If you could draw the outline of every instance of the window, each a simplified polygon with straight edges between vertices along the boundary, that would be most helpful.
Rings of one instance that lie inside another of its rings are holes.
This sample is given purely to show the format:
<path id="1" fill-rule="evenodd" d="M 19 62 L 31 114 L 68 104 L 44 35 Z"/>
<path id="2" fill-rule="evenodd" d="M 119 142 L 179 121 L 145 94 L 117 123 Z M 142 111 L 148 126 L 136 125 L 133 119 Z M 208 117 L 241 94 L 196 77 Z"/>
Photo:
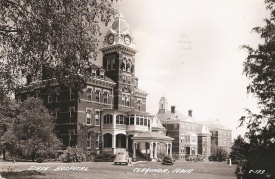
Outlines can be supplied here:
<path id="1" fill-rule="evenodd" d="M 52 103 L 52 96 L 50 95 L 48 95 L 48 103 Z"/>
<path id="2" fill-rule="evenodd" d="M 87 99 L 88 101 L 92 101 L 92 89 L 88 89 L 87 92 Z"/>
<path id="3" fill-rule="evenodd" d="M 184 135 L 181 135 L 181 142 L 184 142 Z"/>
<path id="4" fill-rule="evenodd" d="M 59 102 L 60 100 L 60 94 L 58 93 L 56 93 L 56 102 Z"/>
<path id="5" fill-rule="evenodd" d="M 69 135 L 69 146 L 72 146 L 73 137 L 75 132 L 73 131 L 75 130 L 70 130 L 68 131 Z"/>
<path id="6" fill-rule="evenodd" d="M 140 121 L 138 114 L 136 117 L 136 125 L 139 125 Z"/>
<path id="7" fill-rule="evenodd" d="M 147 119 L 144 119 L 144 125 L 147 126 Z"/>
<path id="8" fill-rule="evenodd" d="M 55 119 L 57 120 L 60 116 L 60 109 L 55 109 Z"/>
<path id="9" fill-rule="evenodd" d="M 95 116 L 95 125 L 98 126 L 100 125 L 99 112 L 100 111 L 96 111 Z"/>
<path id="10" fill-rule="evenodd" d="M 41 92 L 37 91 L 35 93 L 35 98 L 39 98 L 39 93 Z"/>
<path id="11" fill-rule="evenodd" d="M 190 142 L 190 136 L 186 136 L 186 142 Z"/>
<path id="12" fill-rule="evenodd" d="M 144 120 L 142 119 L 144 119 L 143 116 L 140 116 L 140 125 L 143 125 Z"/>
<path id="13" fill-rule="evenodd" d="M 96 76 L 96 69 L 93 68 L 92 71 L 92 76 Z"/>
<path id="14" fill-rule="evenodd" d="M 112 61 L 112 70 L 116 69 L 115 68 L 115 58 L 113 58 Z"/>
<path id="15" fill-rule="evenodd" d="M 96 134 L 95 139 L 96 137 L 95 142 L 96 142 L 95 145 L 96 143 L 95 147 L 98 148 L 99 148 L 99 144 L 100 138 L 101 137 L 100 134 L 96 133 L 95 136 Z"/>
<path id="16" fill-rule="evenodd" d="M 126 83 L 126 76 L 123 75 L 122 77 L 123 81 L 123 83 Z"/>
<path id="17" fill-rule="evenodd" d="M 134 116 L 131 116 L 130 119 L 130 125 L 134 125 Z"/>
<path id="18" fill-rule="evenodd" d="M 112 118 L 113 116 L 109 114 L 108 114 L 104 116 L 103 123 L 106 124 L 112 124 Z"/>
<path id="19" fill-rule="evenodd" d="M 86 123 L 87 125 L 91 125 L 92 123 L 92 110 L 87 110 L 86 117 Z"/>
<path id="20" fill-rule="evenodd" d="M 107 61 L 107 70 L 108 72 L 111 68 L 111 62 L 109 58 Z"/>
<path id="21" fill-rule="evenodd" d="M 131 59 L 127 60 L 126 68 L 127 72 L 130 72 L 131 65 L 130 62 L 131 64 L 130 60 Z"/>
<path id="22" fill-rule="evenodd" d="M 131 79 L 130 75 L 127 79 L 129 85 L 130 83 L 131 85 Z"/>
<path id="23" fill-rule="evenodd" d="M 20 103 L 21 101 L 21 95 L 18 95 L 17 98 L 17 102 Z"/>
<path id="24" fill-rule="evenodd" d="M 141 99 L 138 99 L 137 102 L 137 110 L 140 111 L 141 111 Z"/>
<path id="25" fill-rule="evenodd" d="M 100 72 L 100 78 L 104 78 L 104 70 L 101 69 Z"/>
<path id="26" fill-rule="evenodd" d="M 27 94 L 26 97 L 28 100 L 30 98 L 30 94 Z"/>
<path id="27" fill-rule="evenodd" d="M 126 98 L 126 106 L 130 107 L 131 105 L 130 106 L 131 100 L 131 99 L 128 95 Z"/>
<path id="28" fill-rule="evenodd" d="M 193 155 L 197 154 L 196 153 L 196 148 L 194 147 L 191 148 L 192 154 Z"/>
<path id="29" fill-rule="evenodd" d="M 118 115 L 117 117 L 116 115 L 116 124 L 128 125 L 128 118 L 127 117 L 122 115 Z"/>
<path id="30" fill-rule="evenodd" d="M 126 58 L 124 58 L 122 64 L 122 70 L 125 71 L 126 71 Z"/>
<path id="31" fill-rule="evenodd" d="M 98 89 L 95 94 L 95 100 L 96 102 L 100 102 L 100 91 Z"/>
<path id="32" fill-rule="evenodd" d="M 71 123 L 75 122 L 74 121 L 74 108 L 69 108 L 70 122 Z"/>
<path id="33" fill-rule="evenodd" d="M 197 141 L 197 137 L 195 136 L 191 136 L 191 141 L 192 143 L 196 143 Z"/>
<path id="34" fill-rule="evenodd" d="M 70 88 L 70 100 L 73 100 L 75 96 L 74 90 Z"/>
<path id="35" fill-rule="evenodd" d="M 107 92 L 105 92 L 103 96 L 103 102 L 106 104 L 108 104 L 108 96 L 109 96 Z"/>

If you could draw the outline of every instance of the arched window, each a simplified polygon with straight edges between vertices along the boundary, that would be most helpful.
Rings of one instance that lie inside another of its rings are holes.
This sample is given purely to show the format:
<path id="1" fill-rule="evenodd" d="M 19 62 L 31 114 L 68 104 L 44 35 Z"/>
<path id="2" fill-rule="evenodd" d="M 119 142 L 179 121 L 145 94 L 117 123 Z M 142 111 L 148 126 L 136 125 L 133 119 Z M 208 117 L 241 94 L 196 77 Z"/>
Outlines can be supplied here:
<path id="1" fill-rule="evenodd" d="M 107 147 L 112 147 L 112 135 L 108 133 L 104 135 L 104 145 L 102 146 Z"/>
<path id="2" fill-rule="evenodd" d="M 116 118 L 116 124 L 119 124 L 128 125 L 128 118 L 125 116 L 121 115 L 117 115 Z"/>
<path id="3" fill-rule="evenodd" d="M 129 72 L 130 72 L 131 68 L 131 60 L 129 60 L 131 59 L 127 60 L 126 67 L 126 71 Z"/>
<path id="4" fill-rule="evenodd" d="M 124 71 L 126 71 L 126 67 L 127 63 L 126 62 L 126 58 L 123 58 L 122 64 L 121 65 L 121 69 Z"/>
<path id="5" fill-rule="evenodd" d="M 109 114 L 108 114 L 104 116 L 104 122 L 103 120 L 104 124 L 112 124 L 113 123 L 112 120 L 113 116 Z"/>

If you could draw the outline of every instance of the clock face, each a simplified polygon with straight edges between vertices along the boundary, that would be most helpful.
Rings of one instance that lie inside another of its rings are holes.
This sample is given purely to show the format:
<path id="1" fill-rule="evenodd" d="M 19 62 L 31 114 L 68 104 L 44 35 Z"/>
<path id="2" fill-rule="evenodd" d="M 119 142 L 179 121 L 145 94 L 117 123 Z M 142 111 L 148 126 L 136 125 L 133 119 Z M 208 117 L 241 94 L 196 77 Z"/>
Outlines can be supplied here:
<path id="1" fill-rule="evenodd" d="M 107 40 L 108 44 L 112 44 L 114 41 L 114 35 L 111 34 L 109 35 Z"/>
<path id="2" fill-rule="evenodd" d="M 131 38 L 127 35 L 125 36 L 124 37 L 124 42 L 126 45 L 130 45 L 131 41 Z"/>

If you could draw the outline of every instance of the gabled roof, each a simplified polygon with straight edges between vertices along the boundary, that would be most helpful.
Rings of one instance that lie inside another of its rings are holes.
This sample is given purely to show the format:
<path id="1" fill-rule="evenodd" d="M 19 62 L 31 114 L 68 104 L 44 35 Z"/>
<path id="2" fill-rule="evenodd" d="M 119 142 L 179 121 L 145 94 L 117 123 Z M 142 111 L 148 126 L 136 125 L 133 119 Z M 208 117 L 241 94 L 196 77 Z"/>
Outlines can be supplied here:
<path id="1" fill-rule="evenodd" d="M 219 130 L 217 129 L 231 130 L 230 128 L 226 127 L 221 124 L 216 120 L 210 120 L 206 121 L 198 121 L 199 123 L 204 124 L 211 130 Z"/>
<path id="2" fill-rule="evenodd" d="M 173 121 L 171 120 L 187 121 L 193 121 L 193 119 L 189 116 L 187 116 L 177 111 L 175 113 L 171 113 L 171 111 L 167 111 L 164 113 L 158 113 L 157 116 L 161 121 L 165 120 L 169 120 Z"/>

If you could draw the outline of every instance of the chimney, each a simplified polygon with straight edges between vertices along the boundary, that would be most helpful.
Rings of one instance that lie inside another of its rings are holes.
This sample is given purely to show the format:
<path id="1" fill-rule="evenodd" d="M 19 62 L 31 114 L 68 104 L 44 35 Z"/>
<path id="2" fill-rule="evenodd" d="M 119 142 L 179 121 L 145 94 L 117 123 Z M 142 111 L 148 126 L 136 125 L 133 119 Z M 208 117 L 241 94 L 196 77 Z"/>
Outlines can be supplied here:
<path id="1" fill-rule="evenodd" d="M 188 110 L 188 116 L 192 117 L 192 110 Z"/>
<path id="2" fill-rule="evenodd" d="M 175 115 L 175 106 L 171 106 L 171 113 L 174 113 Z"/>

